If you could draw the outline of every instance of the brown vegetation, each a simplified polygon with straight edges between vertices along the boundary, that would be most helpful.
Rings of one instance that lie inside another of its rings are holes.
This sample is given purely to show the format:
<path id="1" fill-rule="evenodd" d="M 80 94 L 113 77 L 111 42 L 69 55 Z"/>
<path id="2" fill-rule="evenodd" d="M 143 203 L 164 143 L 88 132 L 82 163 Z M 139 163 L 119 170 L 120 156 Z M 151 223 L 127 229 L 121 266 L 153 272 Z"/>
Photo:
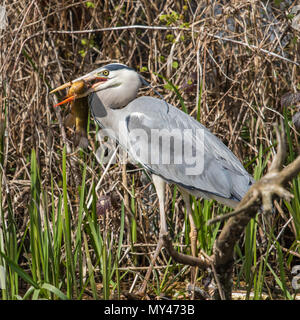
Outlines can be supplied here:
<path id="1" fill-rule="evenodd" d="M 196 117 L 222 140 L 245 164 L 254 159 L 247 169 L 251 174 L 258 161 L 259 150 L 273 150 L 273 123 L 283 116 L 284 110 L 280 102 L 283 95 L 288 92 L 295 93 L 300 90 L 299 64 L 300 60 L 299 31 L 292 27 L 293 17 L 290 13 L 296 1 L 268 1 L 240 1 L 126 0 L 85 1 L 67 0 L 61 1 L 16 0 L 4 2 L 7 15 L 7 24 L 0 32 L 0 109 L 0 141 L 3 145 L 0 161 L 3 184 L 3 210 L 8 209 L 7 194 L 12 196 L 12 205 L 21 239 L 28 220 L 28 205 L 30 198 L 30 150 L 35 149 L 41 173 L 42 185 L 50 193 L 52 180 L 56 196 L 62 193 L 61 177 L 62 149 L 66 143 L 68 155 L 68 192 L 73 196 L 68 199 L 75 224 L 78 205 L 78 187 L 81 183 L 81 164 L 88 163 L 86 183 L 89 188 L 98 182 L 105 168 L 96 162 L 93 153 L 97 149 L 95 124 L 91 120 L 89 134 L 89 149 L 85 154 L 79 154 L 72 142 L 73 132 L 62 124 L 69 110 L 61 108 L 54 109 L 57 98 L 48 95 L 51 89 L 109 62 L 120 62 L 136 68 L 169 103 L 181 108 L 179 97 L 159 75 L 165 77 L 177 87 L 190 114 Z M 110 193 L 114 199 L 109 221 L 102 226 L 117 231 L 119 227 L 120 203 L 124 200 L 127 210 L 129 224 L 134 210 L 138 228 L 138 243 L 155 244 L 157 235 L 157 202 L 149 183 L 140 170 L 129 166 L 126 179 L 122 165 L 112 165 L 102 179 L 99 194 Z M 177 199 L 171 223 L 174 233 L 182 231 L 184 222 L 181 201 Z M 299 134 L 291 124 L 291 139 L 297 151 Z M 289 219 L 289 213 L 282 210 L 277 230 Z M 123 259 L 124 267 L 136 267 L 134 257 Z M 297 109 L 286 105 L 286 116 L 289 121 Z M 134 209 L 130 203 L 133 177 L 135 198 Z M 172 192 L 169 188 L 166 205 L 172 207 Z M 150 88 L 142 89 L 141 94 L 156 95 Z M 295 240 L 295 227 L 292 221 L 288 226 Z M 137 249 L 140 253 L 152 250 L 142 246 Z M 140 266 L 147 265 L 147 259 L 140 259 Z M 165 264 L 164 256 L 157 264 Z M 130 245 L 128 233 L 125 245 Z M 119 26 L 137 26 L 118 29 Z"/>

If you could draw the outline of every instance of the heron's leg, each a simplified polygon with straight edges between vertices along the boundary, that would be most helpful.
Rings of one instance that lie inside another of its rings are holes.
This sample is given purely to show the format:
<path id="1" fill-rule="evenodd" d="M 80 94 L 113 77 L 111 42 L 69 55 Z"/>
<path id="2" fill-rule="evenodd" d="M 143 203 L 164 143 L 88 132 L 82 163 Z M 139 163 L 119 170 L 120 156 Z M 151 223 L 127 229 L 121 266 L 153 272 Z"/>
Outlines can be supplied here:
<path id="1" fill-rule="evenodd" d="M 164 208 L 165 192 L 165 182 L 161 177 L 154 175 L 152 175 L 153 182 L 156 189 L 157 194 L 159 202 L 160 222 L 160 229 L 159 240 L 155 251 L 145 277 L 141 288 L 139 291 L 139 295 L 144 295 L 146 291 L 147 285 L 147 283 L 151 275 L 153 266 L 163 246 L 163 242 L 162 235 L 163 235 L 168 232 L 167 231 L 167 226 L 165 212 Z"/>
<path id="2" fill-rule="evenodd" d="M 196 257 L 197 253 L 197 240 L 198 232 L 193 218 L 191 206 L 190 201 L 190 197 L 188 193 L 180 187 L 180 191 L 185 204 L 191 228 L 190 235 L 192 256 Z M 191 279 L 192 285 L 194 285 L 196 277 L 197 269 L 198 268 L 192 267 L 191 272 Z"/>

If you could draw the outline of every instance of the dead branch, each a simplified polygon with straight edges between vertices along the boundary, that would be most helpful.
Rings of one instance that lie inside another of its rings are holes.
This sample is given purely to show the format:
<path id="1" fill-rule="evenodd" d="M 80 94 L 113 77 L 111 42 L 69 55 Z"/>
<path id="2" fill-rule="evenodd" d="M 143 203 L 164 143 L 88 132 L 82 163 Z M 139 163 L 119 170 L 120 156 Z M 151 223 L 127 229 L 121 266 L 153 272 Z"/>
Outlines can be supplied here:
<path id="1" fill-rule="evenodd" d="M 278 144 L 278 149 L 268 173 L 251 187 L 237 208 L 237 210 L 241 207 L 245 206 L 250 200 L 252 205 L 240 215 L 230 218 L 224 227 L 214 246 L 214 250 L 212 259 L 222 287 L 225 293 L 226 299 L 231 299 L 231 279 L 233 264 L 234 245 L 239 239 L 248 223 L 256 214 L 262 204 L 264 212 L 272 212 L 272 197 L 275 195 L 288 200 L 293 196 L 288 191 L 284 189 L 284 184 L 291 180 L 294 176 L 300 172 L 300 155 L 294 162 L 290 164 L 284 169 L 280 171 L 285 158 L 286 152 L 285 133 L 282 121 L 281 123 L 281 135 L 277 125 L 275 127 Z M 219 292 L 215 291 L 215 299 L 219 298 Z"/>
<path id="2" fill-rule="evenodd" d="M 202 259 L 180 253 L 173 248 L 172 242 L 168 236 L 168 234 L 164 234 L 163 237 L 164 247 L 165 247 L 169 254 L 176 262 L 192 266 L 196 266 L 200 268 L 205 270 L 206 269 L 210 266 L 210 262 L 205 259 Z"/>
<path id="3" fill-rule="evenodd" d="M 234 212 L 230 214 L 231 217 L 223 228 L 214 246 L 213 254 L 211 257 L 212 265 L 219 288 L 215 290 L 214 299 L 231 299 L 232 287 L 232 276 L 234 257 L 233 258 L 235 244 L 240 238 L 250 220 L 263 208 L 264 212 L 272 212 L 272 199 L 274 195 L 287 200 L 293 197 L 291 193 L 284 189 L 284 185 L 300 172 L 300 155 L 290 164 L 281 171 L 281 168 L 286 156 L 286 147 L 284 126 L 281 120 L 281 135 L 277 124 L 275 127 L 278 144 L 277 151 L 270 168 L 267 174 L 254 184 L 251 187 Z M 193 266 L 198 265 L 201 269 L 206 268 L 210 265 L 209 261 L 205 261 L 178 253 L 173 247 L 171 242 L 166 235 L 164 238 L 164 244 L 168 252 L 177 262 Z"/>

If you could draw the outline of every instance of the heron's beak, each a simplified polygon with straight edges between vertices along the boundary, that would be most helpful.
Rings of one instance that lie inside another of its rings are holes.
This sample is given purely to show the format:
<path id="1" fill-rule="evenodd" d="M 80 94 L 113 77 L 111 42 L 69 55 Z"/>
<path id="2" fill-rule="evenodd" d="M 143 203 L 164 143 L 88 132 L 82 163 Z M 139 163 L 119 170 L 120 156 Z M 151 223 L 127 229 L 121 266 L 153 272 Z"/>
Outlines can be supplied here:
<path id="1" fill-rule="evenodd" d="M 91 87 L 89 88 L 88 93 L 95 91 L 94 89 L 99 85 L 104 82 L 108 80 L 108 78 L 104 77 L 92 77 L 88 80 L 91 84 Z"/>
<path id="2" fill-rule="evenodd" d="M 60 105 L 62 105 L 71 101 L 75 100 L 75 98 L 82 98 L 88 95 L 93 92 L 94 92 L 96 87 L 103 82 L 107 81 L 108 79 L 104 77 L 100 77 L 93 75 L 89 75 L 91 76 L 84 76 L 79 78 L 75 80 L 64 84 L 56 88 L 49 93 L 51 94 L 61 90 L 68 88 L 70 88 L 67 95 L 66 99 L 53 106 L 56 107 Z M 81 83 L 83 81 L 85 85 L 86 90 L 84 92 L 82 86 L 78 86 L 78 90 L 77 88 L 77 84 L 80 80 Z"/>
<path id="3" fill-rule="evenodd" d="M 66 88 L 71 87 L 72 83 L 73 82 L 69 82 L 67 83 L 66 83 L 56 88 L 51 91 L 50 90 L 50 94 L 52 94 L 58 91 L 62 90 Z"/>

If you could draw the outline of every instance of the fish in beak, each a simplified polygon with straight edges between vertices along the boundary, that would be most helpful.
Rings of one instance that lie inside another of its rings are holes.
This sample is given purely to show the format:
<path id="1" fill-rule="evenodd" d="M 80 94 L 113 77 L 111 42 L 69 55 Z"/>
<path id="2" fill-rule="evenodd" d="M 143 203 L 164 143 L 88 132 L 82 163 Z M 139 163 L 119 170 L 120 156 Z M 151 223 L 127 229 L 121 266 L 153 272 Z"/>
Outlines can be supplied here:
<path id="1" fill-rule="evenodd" d="M 88 95 L 93 92 L 96 91 L 96 87 L 107 80 L 107 78 L 94 76 L 86 76 L 79 78 L 74 81 L 66 83 L 51 91 L 50 94 L 68 88 L 68 91 L 65 99 L 53 106 L 56 107 L 70 102 L 71 112 L 67 116 L 65 120 L 65 126 L 69 127 L 73 127 L 75 124 L 75 131 L 74 144 L 84 149 L 88 147 L 87 129 L 88 117 L 89 112 L 88 109 Z"/>
<path id="2" fill-rule="evenodd" d="M 64 84 L 51 91 L 50 94 L 54 93 L 61 90 L 68 88 L 70 88 L 66 97 L 64 100 L 54 105 L 54 107 L 56 107 L 72 101 L 73 101 L 78 98 L 82 98 L 87 96 L 91 93 L 96 91 L 96 87 L 107 80 L 108 79 L 104 77 L 100 77 L 93 75 L 88 75 L 79 78 L 75 80 Z"/>

